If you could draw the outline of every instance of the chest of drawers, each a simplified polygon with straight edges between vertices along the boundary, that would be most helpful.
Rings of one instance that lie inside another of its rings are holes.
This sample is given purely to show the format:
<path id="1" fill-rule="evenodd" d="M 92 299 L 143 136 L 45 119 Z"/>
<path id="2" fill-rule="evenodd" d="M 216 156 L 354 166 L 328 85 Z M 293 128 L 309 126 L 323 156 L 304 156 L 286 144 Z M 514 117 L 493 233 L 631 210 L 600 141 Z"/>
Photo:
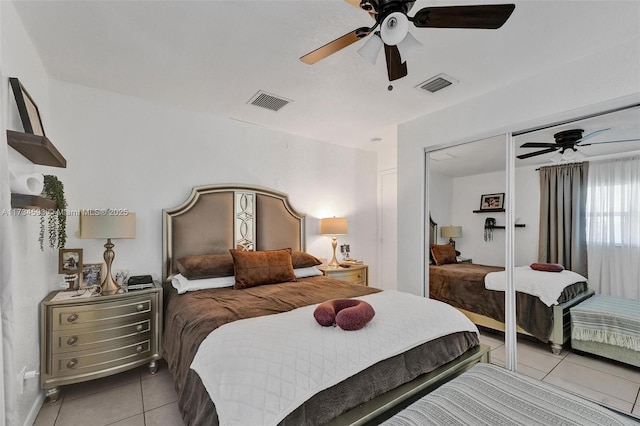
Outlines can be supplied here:
<path id="1" fill-rule="evenodd" d="M 157 371 L 157 362 L 161 357 L 162 287 L 157 283 L 153 288 L 121 294 L 83 298 L 69 298 L 62 300 L 56 300 L 57 291 L 52 293 L 40 304 L 41 316 L 40 340 L 41 344 L 41 387 L 47 391 L 47 397 L 54 401 L 58 398 L 60 386 L 108 376 L 149 363 L 151 374 Z"/>

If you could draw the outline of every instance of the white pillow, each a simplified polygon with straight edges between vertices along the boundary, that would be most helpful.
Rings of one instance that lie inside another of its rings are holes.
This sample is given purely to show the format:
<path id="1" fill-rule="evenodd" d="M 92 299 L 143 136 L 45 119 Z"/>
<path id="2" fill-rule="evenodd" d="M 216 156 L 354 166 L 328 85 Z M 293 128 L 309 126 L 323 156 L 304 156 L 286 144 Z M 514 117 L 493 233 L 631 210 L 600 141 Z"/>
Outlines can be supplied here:
<path id="1" fill-rule="evenodd" d="M 229 276 L 214 278 L 201 279 L 193 280 L 189 280 L 179 273 L 172 278 L 172 286 L 177 290 L 180 295 L 188 291 L 195 291 L 205 289 L 221 288 L 234 286 L 235 282 L 235 276 Z"/>
<path id="2" fill-rule="evenodd" d="M 300 278 L 323 275 L 323 273 L 314 266 L 311 267 L 294 269 L 294 274 L 296 278 Z"/>

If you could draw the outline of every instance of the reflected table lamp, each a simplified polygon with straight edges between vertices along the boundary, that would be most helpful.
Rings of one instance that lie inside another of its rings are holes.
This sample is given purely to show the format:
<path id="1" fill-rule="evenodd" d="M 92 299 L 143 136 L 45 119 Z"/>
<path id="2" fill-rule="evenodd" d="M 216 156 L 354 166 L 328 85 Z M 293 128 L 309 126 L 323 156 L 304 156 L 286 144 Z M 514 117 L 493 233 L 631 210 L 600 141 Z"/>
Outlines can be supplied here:
<path id="1" fill-rule="evenodd" d="M 451 244 L 455 251 L 455 243 L 454 238 L 458 238 L 462 237 L 462 227 L 460 226 L 450 226 L 446 227 L 441 227 L 441 237 L 445 238 L 449 238 L 449 244 Z"/>
<path id="2" fill-rule="evenodd" d="M 121 288 L 114 280 L 111 273 L 111 267 L 115 254 L 113 250 L 114 245 L 111 241 L 111 239 L 129 238 L 135 238 L 136 234 L 136 217 L 135 213 L 130 212 L 126 215 L 112 216 L 104 214 L 88 214 L 81 211 L 79 225 L 79 237 L 85 239 L 107 239 L 105 246 L 104 258 L 106 265 L 106 273 L 101 285 L 101 294 L 106 295 L 116 294 Z"/>
<path id="3" fill-rule="evenodd" d="M 346 235 L 348 230 L 348 223 L 346 218 L 325 218 L 321 219 L 320 224 L 320 233 L 323 235 L 332 235 L 332 240 L 333 256 L 331 260 L 328 264 L 328 268 L 335 268 L 339 267 L 339 263 L 336 257 L 337 235 Z"/>

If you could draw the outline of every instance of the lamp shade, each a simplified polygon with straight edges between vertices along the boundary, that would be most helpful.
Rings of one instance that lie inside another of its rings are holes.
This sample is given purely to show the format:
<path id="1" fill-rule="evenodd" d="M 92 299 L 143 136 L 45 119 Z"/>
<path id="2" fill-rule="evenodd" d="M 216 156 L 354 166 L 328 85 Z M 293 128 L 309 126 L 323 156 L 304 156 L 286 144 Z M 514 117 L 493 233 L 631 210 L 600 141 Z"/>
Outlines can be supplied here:
<path id="1" fill-rule="evenodd" d="M 396 45 L 404 39 L 408 33 L 409 23 L 407 16 L 403 13 L 399 12 L 392 12 L 382 22 L 380 31 L 381 37 L 384 43 L 390 46 Z"/>
<path id="2" fill-rule="evenodd" d="M 320 224 L 320 233 L 324 235 L 346 235 L 348 231 L 348 223 L 346 218 L 337 218 L 325 218 L 321 219 Z"/>
<path id="3" fill-rule="evenodd" d="M 462 237 L 462 227 L 460 226 L 450 226 L 446 227 L 441 227 L 441 237 L 446 238 L 458 238 Z"/>
<path id="4" fill-rule="evenodd" d="M 360 56 L 373 65 L 375 65 L 378 56 L 384 44 L 381 38 L 377 34 L 373 34 L 361 48 L 357 51 Z"/>
<path id="5" fill-rule="evenodd" d="M 81 212 L 79 222 L 79 238 L 111 239 L 135 238 L 136 234 L 136 215 L 132 211 L 125 215 L 116 215 L 98 214 L 94 210 L 89 213 Z"/>

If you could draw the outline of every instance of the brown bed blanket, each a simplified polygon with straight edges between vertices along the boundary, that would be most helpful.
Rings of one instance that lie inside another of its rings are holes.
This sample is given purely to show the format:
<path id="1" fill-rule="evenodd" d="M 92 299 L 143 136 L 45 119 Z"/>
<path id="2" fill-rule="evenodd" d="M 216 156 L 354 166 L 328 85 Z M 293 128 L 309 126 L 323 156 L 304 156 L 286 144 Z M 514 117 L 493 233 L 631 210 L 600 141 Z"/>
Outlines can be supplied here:
<path id="1" fill-rule="evenodd" d="M 187 425 L 217 425 L 216 409 L 196 372 L 190 369 L 190 365 L 201 343 L 212 330 L 226 323 L 241 319 L 284 312 L 300 307 L 321 302 L 329 299 L 356 297 L 379 292 L 379 290 L 321 276 L 301 279 L 296 282 L 254 287 L 242 290 L 224 289 L 202 290 L 179 295 L 171 286 L 165 286 L 166 308 L 164 318 L 165 323 L 163 343 L 164 357 L 175 380 L 179 408 Z M 282 423 L 286 425 L 311 424 L 321 424 L 357 405 L 398 386 L 455 358 L 479 343 L 475 333 L 455 333 L 420 346 L 412 350 L 377 364 L 347 380 L 316 395 L 288 416 Z M 355 393 L 350 389 L 359 389 Z"/>
<path id="2" fill-rule="evenodd" d="M 470 263 L 458 263 L 437 266 L 429 265 L 429 296 L 434 299 L 442 301 L 458 308 L 489 317 L 501 322 L 505 322 L 505 309 L 504 292 L 499 291 L 487 290 L 484 285 L 484 278 L 487 273 L 504 270 L 504 268 Z M 516 319 L 517 325 L 543 342 L 547 343 L 553 327 L 553 308 L 546 306 L 538 297 L 516 291 Z M 587 290 L 587 284 L 583 282 L 567 286 L 559 299 L 560 304 Z"/>

